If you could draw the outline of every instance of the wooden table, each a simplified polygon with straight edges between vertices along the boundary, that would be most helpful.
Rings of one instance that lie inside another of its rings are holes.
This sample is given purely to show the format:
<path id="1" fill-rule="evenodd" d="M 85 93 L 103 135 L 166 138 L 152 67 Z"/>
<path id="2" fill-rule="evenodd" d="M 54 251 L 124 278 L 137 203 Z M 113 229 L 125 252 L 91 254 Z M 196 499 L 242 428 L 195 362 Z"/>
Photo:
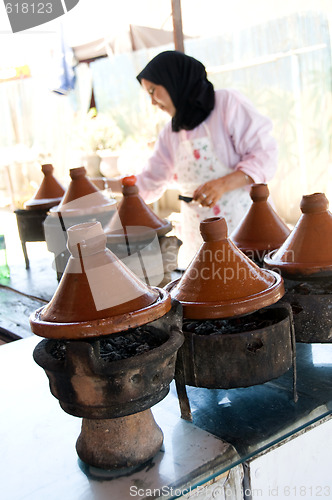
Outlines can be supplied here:
<path id="1" fill-rule="evenodd" d="M 29 324 L 29 316 L 33 311 L 46 304 L 52 297 L 57 287 L 58 283 L 56 276 L 56 272 L 52 267 L 53 256 L 47 251 L 46 242 L 42 243 L 30 243 L 30 245 L 35 245 L 37 249 L 30 257 L 30 268 L 26 269 L 23 254 L 20 256 L 16 256 L 15 263 L 8 252 L 8 258 L 10 269 L 10 279 L 0 281 L 0 338 L 6 341 L 16 340 L 20 338 L 26 338 L 32 335 Z"/>

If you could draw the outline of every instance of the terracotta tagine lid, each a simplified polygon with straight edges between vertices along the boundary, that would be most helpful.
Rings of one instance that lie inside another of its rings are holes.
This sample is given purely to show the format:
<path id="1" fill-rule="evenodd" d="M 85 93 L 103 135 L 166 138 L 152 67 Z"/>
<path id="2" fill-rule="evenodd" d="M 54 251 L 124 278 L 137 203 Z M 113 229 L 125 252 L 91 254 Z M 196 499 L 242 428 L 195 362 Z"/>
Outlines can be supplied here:
<path id="1" fill-rule="evenodd" d="M 51 301 L 45 306 L 37 310 L 30 318 L 31 330 L 37 335 L 48 338 L 69 339 L 77 339 L 91 337 L 96 337 L 122 331 L 145 324 L 166 314 L 171 309 L 171 298 L 165 290 L 147 286 L 134 275 L 106 246 L 106 236 L 99 221 L 93 221 L 76 225 L 69 228 L 67 245 L 71 255 L 57 289 Z"/>
<path id="2" fill-rule="evenodd" d="M 52 164 L 43 164 L 41 167 L 44 177 L 39 188 L 32 199 L 25 203 L 25 208 L 29 210 L 44 210 L 52 207 L 59 204 L 65 192 L 64 188 L 60 184 L 53 175 L 54 168 Z"/>
<path id="3" fill-rule="evenodd" d="M 86 176 L 86 170 L 84 166 L 81 167 L 70 169 L 69 174 L 70 172 L 71 181 L 59 205 L 51 209 L 49 213 L 57 215 L 59 213 L 68 216 L 78 216 L 86 214 L 105 212 L 114 209 L 117 200 L 107 198 Z"/>
<path id="4" fill-rule="evenodd" d="M 278 301 L 284 294 L 283 279 L 276 273 L 261 269 L 227 238 L 227 225 L 225 219 L 216 217 L 204 220 L 200 225 L 200 230 L 204 241 L 197 253 L 182 277 L 166 286 L 172 297 L 181 302 L 183 306 L 184 318 L 199 319 L 226 318 L 240 315 L 255 311 Z"/>
<path id="5" fill-rule="evenodd" d="M 123 197 L 118 206 L 117 211 L 112 218 L 109 223 L 105 228 L 105 233 L 114 240 L 118 238 L 123 238 L 124 235 L 130 235 L 133 240 L 138 240 L 145 239 L 153 234 L 157 234 L 158 236 L 162 236 L 172 230 L 172 224 L 167 220 L 159 218 L 148 206 L 141 197 L 136 183 L 136 176 L 132 175 L 122 179 L 122 189 Z"/>
<path id="6" fill-rule="evenodd" d="M 300 206 L 302 213 L 297 223 L 292 231 L 281 247 L 265 256 L 264 261 L 265 266 L 269 268 L 278 269 L 283 276 L 296 279 L 302 277 L 316 277 L 331 276 L 332 272 L 332 215 L 328 208 L 329 202 L 324 193 L 316 193 L 309 195 L 303 195 Z"/>
<path id="7" fill-rule="evenodd" d="M 245 254 L 254 260 L 261 261 L 266 253 L 280 247 L 291 232 L 288 227 L 274 210 L 268 201 L 269 191 L 267 184 L 252 184 L 250 191 L 250 195 L 252 200 L 252 204 L 247 213 L 238 226 L 233 232 L 230 237 L 237 247 L 242 250 Z"/>

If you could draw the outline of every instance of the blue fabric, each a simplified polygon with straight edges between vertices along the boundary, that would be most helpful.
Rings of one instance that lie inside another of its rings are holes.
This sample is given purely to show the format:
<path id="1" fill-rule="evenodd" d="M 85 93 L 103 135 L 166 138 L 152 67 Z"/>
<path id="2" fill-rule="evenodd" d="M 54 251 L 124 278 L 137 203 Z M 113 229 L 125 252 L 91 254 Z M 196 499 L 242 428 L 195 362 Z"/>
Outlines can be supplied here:
<path id="1" fill-rule="evenodd" d="M 56 74 L 55 78 L 57 82 L 52 91 L 61 95 L 67 95 L 70 91 L 74 89 L 76 81 L 75 64 L 74 55 L 73 50 L 66 44 L 62 31 L 61 33 L 61 47 L 59 52 L 58 61 L 56 64 L 58 64 L 58 68 L 56 68 Z"/>

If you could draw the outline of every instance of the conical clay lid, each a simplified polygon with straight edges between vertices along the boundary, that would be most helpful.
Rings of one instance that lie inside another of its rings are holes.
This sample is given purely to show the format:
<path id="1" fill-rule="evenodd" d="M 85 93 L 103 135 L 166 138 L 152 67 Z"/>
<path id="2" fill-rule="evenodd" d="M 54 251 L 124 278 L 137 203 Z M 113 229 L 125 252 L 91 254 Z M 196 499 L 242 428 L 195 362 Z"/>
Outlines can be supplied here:
<path id="1" fill-rule="evenodd" d="M 283 276 L 291 278 L 330 276 L 332 273 L 332 214 L 328 209 L 329 203 L 324 193 L 316 193 L 309 195 L 303 195 L 300 207 L 302 214 L 297 223 L 292 231 L 281 247 L 277 250 L 265 256 L 264 263 L 266 267 L 279 269 Z"/>
<path id="2" fill-rule="evenodd" d="M 51 214 L 56 214 L 60 213 L 65 216 L 78 216 L 86 214 L 98 213 L 113 210 L 115 206 L 116 202 L 114 199 L 109 199 L 100 191 L 96 187 L 87 177 L 85 167 L 71 168 L 70 170 L 71 181 L 59 205 L 51 210 Z"/>
<path id="3" fill-rule="evenodd" d="M 159 218 L 148 206 L 141 197 L 137 186 L 136 185 L 136 176 L 129 176 L 122 179 L 123 188 L 122 186 L 123 197 L 118 206 L 117 212 L 115 213 L 110 222 L 105 228 L 105 233 L 113 239 L 118 238 L 123 238 L 124 234 L 132 236 L 132 240 L 140 240 L 150 236 L 152 232 L 159 236 L 163 236 L 172 229 L 171 223 L 164 219 Z"/>
<path id="4" fill-rule="evenodd" d="M 126 330 L 149 322 L 164 315 L 171 307 L 171 299 L 167 292 L 158 288 L 149 287 L 137 278 L 106 246 L 106 237 L 100 222 L 88 222 L 73 226 L 68 229 L 68 248 L 71 254 L 63 275 L 54 296 L 48 304 L 34 313 L 30 318 L 31 329 L 35 334 L 48 338 L 75 339 L 90 337 L 96 337 Z"/>
<path id="5" fill-rule="evenodd" d="M 239 248 L 248 256 L 254 260 L 261 261 L 266 253 L 280 247 L 291 232 L 288 227 L 274 210 L 268 201 L 269 191 L 267 184 L 252 184 L 250 194 L 253 202 L 247 213 L 241 222 L 231 235 L 231 239 L 235 244 Z"/>
<path id="6" fill-rule="evenodd" d="M 204 242 L 180 280 L 171 283 L 165 288 L 170 291 L 171 296 L 183 304 L 184 317 L 194 319 L 226 318 L 240 315 L 254 311 L 276 302 L 284 295 L 284 288 L 282 279 L 278 274 L 260 268 L 242 252 L 227 237 L 227 226 L 224 218 L 212 218 L 201 221 L 200 228 Z"/>
<path id="7" fill-rule="evenodd" d="M 64 188 L 60 184 L 53 175 L 54 167 L 50 164 L 45 164 L 41 166 L 44 177 L 38 190 L 32 199 L 25 203 L 25 209 L 34 209 L 42 210 L 50 208 L 59 204 L 65 192 Z"/>

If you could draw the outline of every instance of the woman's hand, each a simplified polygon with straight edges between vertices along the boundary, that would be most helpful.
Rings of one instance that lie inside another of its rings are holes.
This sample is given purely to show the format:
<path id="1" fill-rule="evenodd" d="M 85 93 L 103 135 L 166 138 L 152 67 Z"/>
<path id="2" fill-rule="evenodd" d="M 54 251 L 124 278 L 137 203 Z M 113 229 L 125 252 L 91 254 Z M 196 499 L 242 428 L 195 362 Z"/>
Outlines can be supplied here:
<path id="1" fill-rule="evenodd" d="M 196 189 L 193 194 L 193 199 L 199 203 L 203 206 L 210 207 L 212 208 L 225 193 L 243 186 L 254 183 L 253 182 L 252 178 L 240 170 L 237 170 L 220 178 L 209 181 L 203 184 Z"/>
<path id="2" fill-rule="evenodd" d="M 193 195 L 193 199 L 199 203 L 203 206 L 209 207 L 213 207 L 221 197 L 227 190 L 225 184 L 224 177 L 217 179 L 205 183 L 200 186 L 194 191 Z"/>

